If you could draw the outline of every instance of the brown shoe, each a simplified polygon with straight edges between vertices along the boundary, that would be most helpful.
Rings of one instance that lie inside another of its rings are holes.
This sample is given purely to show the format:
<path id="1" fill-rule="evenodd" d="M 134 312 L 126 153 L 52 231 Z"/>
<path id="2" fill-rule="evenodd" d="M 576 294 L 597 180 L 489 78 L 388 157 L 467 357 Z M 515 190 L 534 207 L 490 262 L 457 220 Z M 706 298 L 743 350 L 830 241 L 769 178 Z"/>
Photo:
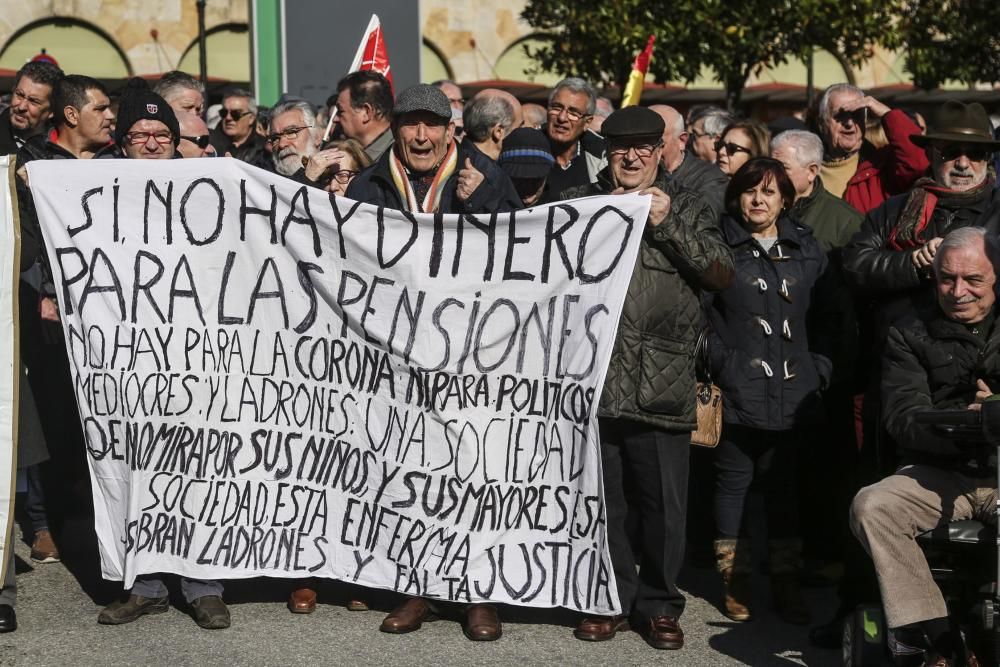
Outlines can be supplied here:
<path id="1" fill-rule="evenodd" d="M 288 606 L 291 613 L 300 614 L 308 614 L 314 612 L 316 607 L 317 596 L 315 590 L 306 587 L 295 589 L 289 596 Z"/>
<path id="2" fill-rule="evenodd" d="M 50 531 L 44 529 L 36 532 L 32 546 L 30 556 L 32 560 L 38 563 L 54 563 L 60 561 L 60 554 L 52 538 Z"/>
<path id="3" fill-rule="evenodd" d="M 369 607 L 366 601 L 358 599 L 352 599 L 347 601 L 346 606 L 347 611 L 368 611 Z"/>
<path id="4" fill-rule="evenodd" d="M 428 601 L 422 598 L 411 597 L 391 612 L 383 621 L 380 626 L 380 630 L 387 633 L 398 634 L 408 633 L 419 629 L 425 621 L 429 622 L 436 619 Z"/>
<path id="5" fill-rule="evenodd" d="M 724 601 L 724 612 L 727 617 L 735 621 L 743 622 L 751 620 L 751 613 L 749 607 L 751 586 L 749 574 L 741 572 L 735 572 L 732 567 L 722 572 L 723 580 L 725 586 Z"/>
<path id="6" fill-rule="evenodd" d="M 651 646 L 658 649 L 676 650 L 682 648 L 684 643 L 684 634 L 676 617 L 663 615 L 650 618 L 648 622 L 648 626 L 644 629 L 643 636 L 647 643 Z"/>
<path id="7" fill-rule="evenodd" d="M 574 636 L 578 639 L 585 641 L 605 641 L 613 639 L 619 631 L 627 631 L 629 627 L 628 617 L 624 615 L 615 616 L 592 616 L 583 618 L 574 631 Z"/>
<path id="8" fill-rule="evenodd" d="M 466 610 L 466 620 L 463 630 L 468 639 L 474 641 L 494 641 L 500 638 L 502 634 L 502 625 L 495 606 L 491 604 L 480 603 L 469 605 Z"/>

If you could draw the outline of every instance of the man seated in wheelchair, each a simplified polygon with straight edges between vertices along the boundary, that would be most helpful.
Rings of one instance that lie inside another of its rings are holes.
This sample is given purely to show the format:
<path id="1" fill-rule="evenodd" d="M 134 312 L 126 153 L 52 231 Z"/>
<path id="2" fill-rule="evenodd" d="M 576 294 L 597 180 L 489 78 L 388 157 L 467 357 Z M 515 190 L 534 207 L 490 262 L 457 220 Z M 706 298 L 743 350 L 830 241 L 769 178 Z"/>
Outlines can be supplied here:
<path id="1" fill-rule="evenodd" d="M 916 256 L 912 263 L 915 284 L 934 276 L 937 307 L 899 319 L 889 330 L 883 359 L 882 380 L 883 423 L 902 454 L 902 466 L 892 475 L 859 491 L 851 507 L 852 530 L 872 558 L 877 574 L 888 628 L 917 628 L 924 634 L 930 647 L 926 665 L 958 665 L 962 651 L 960 634 L 948 617 L 945 601 L 915 536 L 954 521 L 972 519 L 996 524 L 996 443 L 963 443 L 945 437 L 931 425 L 917 424 L 916 415 L 922 411 L 966 408 L 976 411 L 1000 384 L 1000 326 L 995 326 L 996 269 L 1000 264 L 1000 249 L 995 234 L 986 235 L 981 228 L 965 227 L 928 242 L 922 249 L 932 245 L 933 272 L 920 272 Z M 966 664 L 978 664 L 970 655 Z"/>

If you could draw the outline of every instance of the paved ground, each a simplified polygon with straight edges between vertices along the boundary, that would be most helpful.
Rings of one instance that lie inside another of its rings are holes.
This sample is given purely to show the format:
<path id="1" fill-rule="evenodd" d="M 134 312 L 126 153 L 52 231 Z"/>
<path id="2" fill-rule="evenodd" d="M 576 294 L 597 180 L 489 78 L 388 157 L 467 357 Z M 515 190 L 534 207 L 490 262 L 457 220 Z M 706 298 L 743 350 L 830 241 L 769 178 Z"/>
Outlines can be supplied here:
<path id="1" fill-rule="evenodd" d="M 574 616 L 563 611 L 504 609 L 504 637 L 496 643 L 467 642 L 455 617 L 437 621 L 410 635 L 392 636 L 378 632 L 377 627 L 394 598 L 380 593 L 373 602 L 380 611 L 348 612 L 341 606 L 346 592 L 333 586 L 321 590 L 321 603 L 314 615 L 290 615 L 283 604 L 289 583 L 271 580 L 232 582 L 225 595 L 231 606 L 234 627 L 223 631 L 202 631 L 185 612 L 175 607 L 167 614 L 144 618 L 128 626 L 108 627 L 96 625 L 97 612 L 121 589 L 100 579 L 86 522 L 78 520 L 69 524 L 64 539 L 64 563 L 45 565 L 30 563 L 27 546 L 19 541 L 16 549 L 19 592 L 17 633 L 0 635 L 0 665 L 123 665 L 140 664 L 211 665 L 367 664 L 496 665 L 578 664 L 589 665 L 803 665 L 832 666 L 840 663 L 838 652 L 813 649 L 806 640 L 806 629 L 784 624 L 765 608 L 751 623 L 734 624 L 706 600 L 716 600 L 721 590 L 711 570 L 686 571 L 681 586 L 692 595 L 683 622 L 688 645 L 680 652 L 653 651 L 634 633 L 623 633 L 613 641 L 595 644 L 577 641 L 570 636 Z M 806 591 L 815 616 L 825 620 L 833 607 L 831 589 Z M 757 596 L 767 601 L 763 582 Z"/>

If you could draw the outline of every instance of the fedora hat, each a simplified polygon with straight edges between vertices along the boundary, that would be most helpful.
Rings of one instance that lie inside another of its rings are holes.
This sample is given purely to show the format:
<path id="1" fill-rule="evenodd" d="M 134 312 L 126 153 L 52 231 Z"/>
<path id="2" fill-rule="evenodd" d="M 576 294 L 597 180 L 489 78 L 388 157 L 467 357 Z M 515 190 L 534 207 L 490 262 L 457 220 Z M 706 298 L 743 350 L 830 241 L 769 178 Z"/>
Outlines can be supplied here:
<path id="1" fill-rule="evenodd" d="M 933 111 L 929 119 L 926 135 L 916 134 L 909 136 L 917 146 L 926 146 L 933 141 L 943 141 L 957 143 L 978 144 L 1000 149 L 1000 141 L 994 140 L 991 123 L 983 106 L 977 103 L 965 104 L 955 100 L 947 100 Z"/>

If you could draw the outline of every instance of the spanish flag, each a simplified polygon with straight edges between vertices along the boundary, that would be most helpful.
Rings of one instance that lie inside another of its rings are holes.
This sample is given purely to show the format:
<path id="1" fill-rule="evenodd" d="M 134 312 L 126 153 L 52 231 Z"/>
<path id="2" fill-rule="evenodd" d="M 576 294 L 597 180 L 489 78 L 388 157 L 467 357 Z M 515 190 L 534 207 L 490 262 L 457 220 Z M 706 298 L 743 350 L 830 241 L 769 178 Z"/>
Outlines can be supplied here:
<path id="1" fill-rule="evenodd" d="M 633 63 L 631 72 L 627 83 L 624 92 L 621 105 L 622 108 L 629 106 L 638 104 L 642 93 L 645 78 L 652 55 L 653 47 L 655 39 L 655 35 L 650 35 L 645 47 L 636 57 Z"/>

